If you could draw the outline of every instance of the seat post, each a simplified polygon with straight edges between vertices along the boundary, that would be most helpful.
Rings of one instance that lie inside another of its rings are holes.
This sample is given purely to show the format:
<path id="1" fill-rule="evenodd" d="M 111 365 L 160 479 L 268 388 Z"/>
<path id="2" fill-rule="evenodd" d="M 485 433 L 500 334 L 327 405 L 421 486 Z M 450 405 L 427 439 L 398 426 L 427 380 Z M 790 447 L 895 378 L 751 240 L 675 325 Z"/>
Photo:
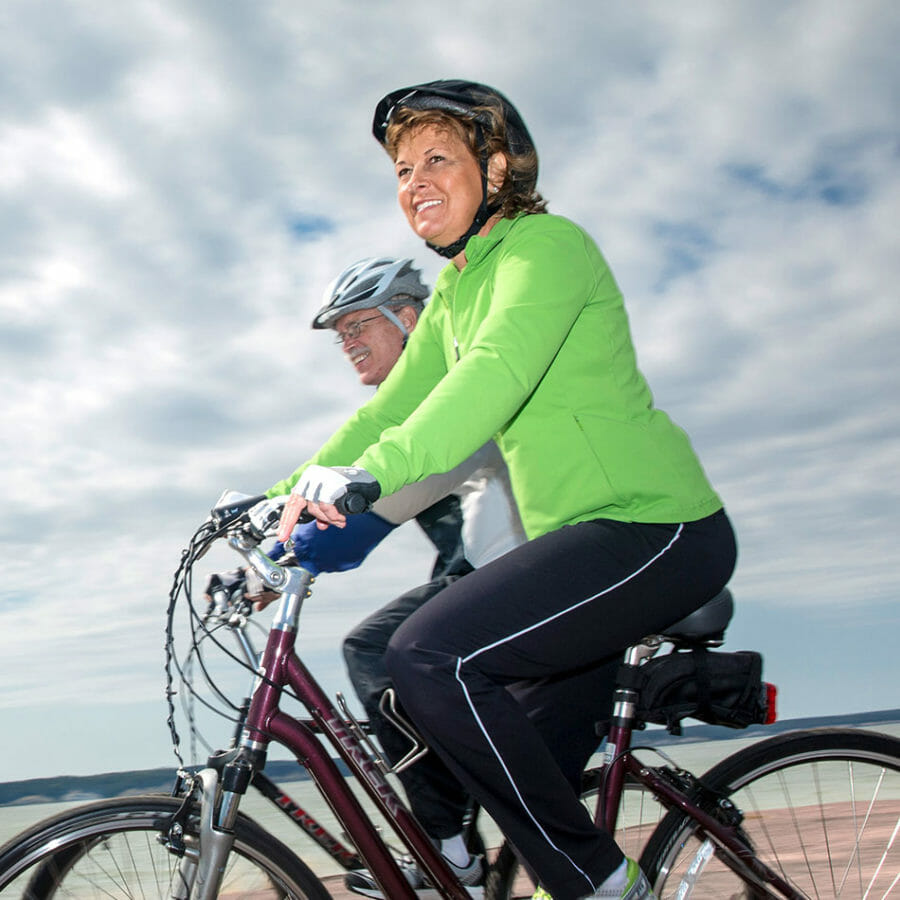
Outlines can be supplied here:
<path id="1" fill-rule="evenodd" d="M 613 705 L 610 737 L 612 737 L 612 729 L 626 727 L 630 729 L 636 712 L 637 693 L 630 687 L 617 683 L 613 698 Z M 623 665 L 636 668 L 646 660 L 654 656 L 659 650 L 663 642 L 661 636 L 649 636 L 639 643 L 631 646 L 626 651 Z"/>
<path id="2" fill-rule="evenodd" d="M 617 683 L 613 699 L 613 707 L 604 749 L 604 762 L 607 767 L 602 800 L 595 813 L 595 824 L 613 834 L 615 829 L 624 778 L 624 757 L 630 746 L 638 698 L 637 692 L 630 685 L 621 683 L 621 678 Z M 662 639 L 657 636 L 651 636 L 627 649 L 622 667 L 635 669 L 645 660 L 656 654 L 662 644 Z"/>

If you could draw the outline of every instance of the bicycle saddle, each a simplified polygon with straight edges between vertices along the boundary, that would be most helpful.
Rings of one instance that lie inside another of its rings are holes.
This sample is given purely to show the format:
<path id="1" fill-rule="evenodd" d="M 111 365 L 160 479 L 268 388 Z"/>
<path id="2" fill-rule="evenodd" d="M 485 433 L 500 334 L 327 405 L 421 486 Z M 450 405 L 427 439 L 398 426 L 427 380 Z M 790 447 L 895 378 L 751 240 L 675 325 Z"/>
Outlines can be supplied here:
<path id="1" fill-rule="evenodd" d="M 708 640 L 723 640 L 725 630 L 733 615 L 734 603 L 730 590 L 726 588 L 691 614 L 664 630 L 663 636 L 665 640 L 691 641 Z"/>

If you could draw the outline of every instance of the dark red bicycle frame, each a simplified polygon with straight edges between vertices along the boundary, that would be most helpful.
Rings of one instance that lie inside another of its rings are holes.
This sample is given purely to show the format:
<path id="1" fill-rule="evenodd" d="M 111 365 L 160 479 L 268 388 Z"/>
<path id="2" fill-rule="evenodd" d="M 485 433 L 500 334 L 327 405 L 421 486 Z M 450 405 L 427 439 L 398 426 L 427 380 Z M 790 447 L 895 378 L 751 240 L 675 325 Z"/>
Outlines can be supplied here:
<path id="1" fill-rule="evenodd" d="M 283 686 L 289 686 L 308 711 L 318 729 L 329 738 L 332 745 L 416 859 L 426 876 L 450 900 L 470 900 L 470 896 L 446 864 L 438 851 L 402 802 L 314 678 L 294 652 L 296 633 L 293 627 L 271 629 L 261 663 L 261 676 L 253 695 L 241 743 L 242 751 L 254 755 L 262 753 L 271 741 L 275 740 L 290 750 L 307 770 L 387 895 L 398 900 L 416 900 L 417 896 L 393 858 L 373 823 L 312 728 L 278 709 Z"/>
<path id="2" fill-rule="evenodd" d="M 607 766 L 601 789 L 601 802 L 598 806 L 594 823 L 612 834 L 615 830 L 624 782 L 628 778 L 641 784 L 668 809 L 680 809 L 699 825 L 696 834 L 709 837 L 735 855 L 762 886 L 771 885 L 791 900 L 806 900 L 805 896 L 797 891 L 778 874 L 760 861 L 732 827 L 727 826 L 710 815 L 657 773 L 655 769 L 642 764 L 631 752 L 632 727 L 627 719 L 619 725 L 614 714 L 607 738 Z M 727 866 L 730 862 L 725 855 L 722 860 Z"/>

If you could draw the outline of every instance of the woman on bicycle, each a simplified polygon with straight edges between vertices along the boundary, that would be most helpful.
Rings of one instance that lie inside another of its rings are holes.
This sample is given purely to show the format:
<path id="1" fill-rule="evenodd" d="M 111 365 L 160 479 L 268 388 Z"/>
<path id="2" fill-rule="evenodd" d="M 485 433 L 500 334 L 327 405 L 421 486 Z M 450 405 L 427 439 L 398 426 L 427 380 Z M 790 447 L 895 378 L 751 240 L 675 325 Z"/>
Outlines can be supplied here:
<path id="1" fill-rule="evenodd" d="M 399 203 L 414 231 L 450 262 L 441 272 L 431 300 L 401 360 L 373 398 L 343 425 L 310 461 L 269 493 L 292 491 L 279 531 L 284 538 L 304 508 L 326 526 L 345 522 L 333 503 L 347 493 L 384 494 L 455 465 L 493 436 L 504 455 L 529 541 L 439 593 L 396 632 L 388 651 L 388 667 L 405 708 L 434 750 L 492 816 L 554 899 L 652 896 L 644 877 L 607 834 L 598 831 L 579 801 L 565 739 L 567 728 L 579 733 L 609 711 L 597 707 L 595 695 L 578 689 L 584 675 L 613 661 L 626 646 L 686 616 L 723 588 L 733 571 L 737 549 L 730 524 L 685 434 L 655 405 L 637 365 L 621 294 L 594 240 L 570 220 L 550 214 L 536 189 L 537 155 L 527 128 L 515 108 L 496 90 L 470 81 L 439 81 L 393 91 L 377 105 L 373 130 L 395 164 Z M 505 687 L 522 680 L 535 683 L 540 700 L 514 699 Z"/>

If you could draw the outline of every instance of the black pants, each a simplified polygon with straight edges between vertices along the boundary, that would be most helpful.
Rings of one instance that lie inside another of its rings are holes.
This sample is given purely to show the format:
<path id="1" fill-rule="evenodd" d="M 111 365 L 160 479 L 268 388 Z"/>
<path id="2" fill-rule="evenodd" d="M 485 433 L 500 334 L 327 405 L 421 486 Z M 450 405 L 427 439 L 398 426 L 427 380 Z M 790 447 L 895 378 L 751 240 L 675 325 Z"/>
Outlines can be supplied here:
<path id="1" fill-rule="evenodd" d="M 613 676 L 621 660 L 617 657 L 604 665 L 593 666 L 583 672 L 565 676 L 566 684 L 561 691 L 558 677 L 513 683 L 506 688 L 518 699 L 549 746 L 561 748 L 556 761 L 575 791 L 580 789 L 581 774 L 598 743 L 593 721 L 606 717 L 611 705 Z M 391 763 L 396 763 L 410 750 L 411 744 L 380 712 L 379 704 L 382 694 L 392 683 L 385 665 L 386 649 L 395 632 L 408 617 L 461 576 L 445 576 L 413 589 L 370 615 L 351 631 L 344 640 L 343 652 L 350 679 L 386 756 Z M 448 838 L 460 833 L 470 800 L 468 793 L 435 752 L 431 752 L 398 775 L 413 812 L 431 838 Z"/>
<path id="2" fill-rule="evenodd" d="M 548 740 L 540 724 L 571 705 L 572 693 L 589 674 L 601 673 L 607 699 L 617 660 L 626 647 L 686 616 L 723 588 L 733 572 L 736 555 L 734 535 L 724 511 L 694 523 L 653 525 L 597 520 L 563 528 L 524 545 L 449 586 L 410 616 L 397 630 L 387 649 L 386 665 L 407 712 L 459 781 L 489 812 L 555 900 L 573 900 L 591 893 L 621 863 L 622 855 L 609 834 L 598 832 L 580 801 L 570 773 L 557 760 L 566 753 L 564 729 Z M 584 734 L 603 713 L 581 699 L 573 716 L 586 715 L 588 721 L 571 721 L 575 733 Z M 544 707 L 543 716 L 535 717 L 527 694 L 515 696 L 506 688 L 521 682 L 532 684 Z"/>
<path id="3" fill-rule="evenodd" d="M 349 677 L 364 708 L 385 755 L 393 765 L 412 749 L 409 740 L 381 715 L 379 705 L 382 694 L 392 683 L 385 666 L 385 651 L 395 631 L 411 614 L 461 576 L 444 576 L 411 590 L 367 617 L 348 634 L 343 643 L 343 652 Z M 430 837 L 439 839 L 451 837 L 461 832 L 468 801 L 468 794 L 435 753 L 428 753 L 421 760 L 398 774 L 413 812 Z"/>

